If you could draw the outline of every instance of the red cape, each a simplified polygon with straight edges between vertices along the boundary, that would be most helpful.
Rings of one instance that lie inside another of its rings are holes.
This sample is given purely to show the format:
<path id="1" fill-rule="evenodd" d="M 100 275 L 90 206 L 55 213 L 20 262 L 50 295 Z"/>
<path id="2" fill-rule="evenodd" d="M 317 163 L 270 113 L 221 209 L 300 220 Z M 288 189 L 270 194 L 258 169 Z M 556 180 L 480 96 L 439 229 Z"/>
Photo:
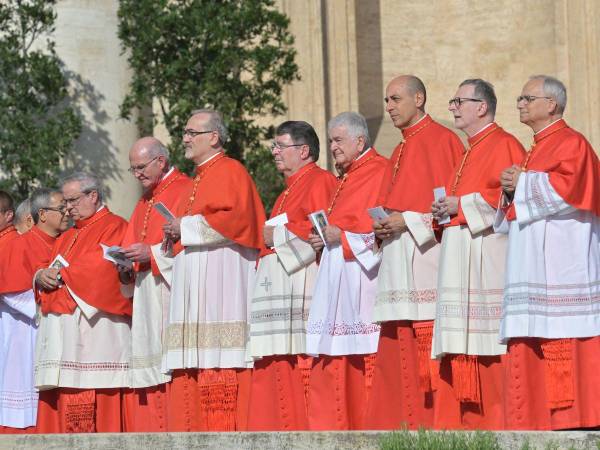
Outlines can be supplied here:
<path id="1" fill-rule="evenodd" d="M 163 238 L 162 226 L 166 223 L 166 219 L 152 206 L 162 202 L 173 214 L 180 208 L 180 204 L 187 202 L 192 185 L 192 180 L 175 168 L 172 172 L 166 177 L 150 192 L 140 198 L 133 212 L 123 239 L 122 246 L 127 247 L 135 243 L 142 243 L 153 245 L 160 243 Z M 134 264 L 135 271 L 144 271 L 151 268 L 154 275 L 158 276 L 160 272 L 152 256 L 150 266 L 146 265 Z M 143 235 L 145 220 L 146 222 L 145 237 Z"/>
<path id="2" fill-rule="evenodd" d="M 32 289 L 33 283 L 33 277 L 36 271 L 40 267 L 47 267 L 50 262 L 52 251 L 56 238 L 50 236 L 43 232 L 35 225 L 31 230 L 22 235 L 18 236 L 2 248 L 2 257 L 0 260 L 0 294 L 23 292 Z"/>
<path id="3" fill-rule="evenodd" d="M 454 194 L 458 197 L 472 193 L 478 192 L 491 207 L 496 208 L 501 194 L 499 174 L 506 168 L 521 162 L 525 153 L 524 148 L 516 138 L 504 130 L 495 123 L 469 138 L 469 143 L 472 147 L 465 163 Z M 450 223 L 444 226 L 454 226 L 467 223 L 459 202 L 459 210 L 457 215 L 453 217 Z M 450 196 L 460 166 L 460 162 L 446 184 L 446 193 Z"/>
<path id="4" fill-rule="evenodd" d="M 320 210 L 326 210 L 337 185 L 337 180 L 330 172 L 319 168 L 314 162 L 302 167 L 297 173 L 285 179 L 287 187 L 277 198 L 270 217 L 274 217 L 285 212 L 289 218 L 286 227 L 297 236 L 306 241 L 313 227 L 307 216 L 313 212 Z M 264 256 L 274 252 L 269 249 L 263 249 L 260 256 Z M 285 194 L 289 188 L 289 194 Z"/>
<path id="5" fill-rule="evenodd" d="M 395 177 L 393 176 L 394 170 L 402 144 L 397 146 L 389 161 L 383 177 L 378 204 L 388 209 L 398 211 L 411 211 L 423 213 L 431 212 L 431 204 L 434 200 L 433 189 L 445 185 L 449 175 L 456 165 L 460 163 L 464 148 L 458 136 L 450 130 L 434 121 L 430 116 L 426 115 L 423 119 L 412 126 L 401 131 L 406 138 Z"/>
<path id="6" fill-rule="evenodd" d="M 68 267 L 62 268 L 60 272 L 66 286 L 50 292 L 44 292 L 40 295 L 43 313 L 72 314 L 77 305 L 66 288 L 67 285 L 76 295 L 84 300 L 89 304 L 105 312 L 120 315 L 131 315 L 132 307 L 131 301 L 122 295 L 117 270 L 113 263 L 104 259 L 100 243 L 108 246 L 120 245 L 127 226 L 127 222 L 104 207 L 90 217 L 76 222 L 75 227 L 68 230 L 58 238 L 52 252 L 51 261 L 59 254 L 69 263 Z M 73 240 L 77 233 L 77 240 Z"/>
<path id="7" fill-rule="evenodd" d="M 213 159 L 197 167 L 196 172 L 199 179 L 190 212 L 188 209 L 189 200 L 181 202 L 175 215 L 179 217 L 186 215 L 202 215 L 211 227 L 228 239 L 242 246 L 259 249 L 263 246 L 262 228 L 266 219 L 263 206 L 255 185 L 252 179 L 242 164 L 238 161 L 223 155 L 218 155 Z M 174 247 L 174 254 L 182 250 L 179 241 Z M 193 193 L 191 189 L 187 194 L 187 198 L 192 197 Z"/>

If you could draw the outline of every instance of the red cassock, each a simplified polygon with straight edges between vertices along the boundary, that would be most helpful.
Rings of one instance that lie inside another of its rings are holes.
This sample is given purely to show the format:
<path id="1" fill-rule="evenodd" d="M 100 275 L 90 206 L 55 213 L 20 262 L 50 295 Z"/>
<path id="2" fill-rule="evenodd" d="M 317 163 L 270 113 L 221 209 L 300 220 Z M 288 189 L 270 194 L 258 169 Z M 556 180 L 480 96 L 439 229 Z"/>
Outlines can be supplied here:
<path id="1" fill-rule="evenodd" d="M 103 207 L 90 217 L 76 222 L 74 227 L 68 230 L 59 237 L 54 246 L 50 261 L 60 254 L 69 262 L 69 266 L 61 269 L 60 273 L 66 285 L 89 304 L 104 312 L 116 315 L 131 316 L 132 307 L 130 300 L 122 295 L 117 272 L 114 264 L 104 259 L 100 243 L 110 246 L 120 245 L 127 226 L 126 221 Z M 122 388 L 100 389 L 78 389 L 61 387 L 40 392 L 37 426 L 39 433 L 70 432 L 122 432 L 122 419 L 121 410 Z M 72 314 L 77 306 L 67 289 L 61 288 L 50 292 L 41 292 L 40 299 L 42 313 Z M 83 417 L 73 412 L 80 409 L 88 411 L 90 402 L 94 402 L 94 410 L 89 412 L 89 417 Z"/>
<path id="2" fill-rule="evenodd" d="M 600 421 L 600 336 L 588 338 L 564 339 L 512 338 L 508 343 L 508 366 L 506 372 L 506 409 L 508 429 L 541 430 L 598 427 Z M 591 212 L 600 217 L 600 164 L 597 156 L 585 137 L 570 127 L 561 119 L 534 136 L 534 147 L 521 165 L 532 171 L 548 173 L 550 183 L 565 202 L 578 209 Z M 570 362 L 571 369 L 555 375 L 562 378 L 562 383 L 574 385 L 572 401 L 558 407 L 551 406 L 554 400 L 563 396 L 559 386 L 555 385 L 555 392 L 546 390 L 552 384 L 547 381 L 549 367 L 560 367 L 560 361 Z M 554 347 L 553 360 L 546 359 L 542 347 Z M 515 219 L 512 204 L 506 218 Z M 568 376 L 572 376 L 573 382 L 565 381 Z"/>
<path id="3" fill-rule="evenodd" d="M 437 381 L 434 404 L 434 427 L 440 429 L 504 429 L 505 423 L 504 401 L 505 397 L 504 374 L 506 367 L 506 355 L 498 356 L 482 356 L 444 355 L 440 365 L 440 375 Z M 446 186 L 446 193 L 459 197 L 472 193 L 479 193 L 490 206 L 494 208 L 498 206 L 501 193 L 499 175 L 504 169 L 522 161 L 524 150 L 519 141 L 493 122 L 491 125 L 468 139 L 470 149 L 461 162 L 455 169 Z M 478 395 L 472 394 L 465 396 L 471 399 L 478 397 L 480 402 L 463 401 L 459 392 L 465 384 L 478 391 Z M 446 227 L 468 225 L 459 203 L 459 212 Z M 465 379 L 475 380 L 473 384 L 461 383 Z M 493 258 L 497 256 L 487 254 L 483 258 Z M 471 376 L 475 370 L 478 376 Z M 461 389 L 456 387 L 460 383 Z"/>
<path id="4" fill-rule="evenodd" d="M 19 235 L 15 227 L 11 225 L 9 225 L 9 226 L 0 231 L 0 249 L 2 249 L 4 245 L 5 245 L 17 238 Z"/>
<path id="5" fill-rule="evenodd" d="M 372 389 L 366 415 L 365 429 L 397 429 L 404 425 L 411 429 L 433 426 L 433 394 L 428 382 L 426 390 L 420 386 L 419 378 L 430 379 L 430 373 L 420 373 L 431 367 L 432 372 L 437 372 L 437 365 L 430 361 L 433 321 L 395 321 L 382 322 Z M 427 114 L 423 119 L 402 131 L 404 141 L 397 146 L 388 163 L 381 187 L 379 204 L 390 210 L 429 213 L 433 199 L 433 189 L 445 185 L 449 176 L 461 159 L 465 148 L 455 133 L 435 121 Z"/>
<path id="6" fill-rule="evenodd" d="M 40 230 L 36 225 L 31 230 L 22 235 L 18 236 L 5 245 L 0 244 L 2 255 L 0 259 L 0 294 L 23 292 L 32 289 L 32 280 L 38 267 L 47 267 L 50 261 L 53 246 L 56 239 Z M 29 427 L 24 429 L 0 426 L 0 434 L 37 433 L 37 427 Z"/>
<path id="7" fill-rule="evenodd" d="M 223 154 L 219 154 L 197 168 L 193 186 L 186 194 L 187 201 L 181 202 L 175 214 L 178 217 L 189 215 L 202 215 L 211 227 L 225 237 L 242 246 L 260 250 L 264 247 L 262 235 L 262 229 L 266 219 L 262 203 L 253 180 L 240 162 Z M 169 431 L 244 431 L 247 427 L 251 369 L 236 368 L 236 369 L 214 368 L 216 369 L 173 369 L 169 403 Z M 183 249 L 179 241 L 172 246 L 174 254 L 180 253 Z M 235 393 L 229 393 L 233 386 Z"/>
<path id="8" fill-rule="evenodd" d="M 308 385 L 313 358 L 301 355 L 273 355 L 257 360 L 254 365 L 250 395 L 250 411 L 248 419 L 248 429 L 254 431 L 299 430 L 308 429 L 305 392 L 308 393 Z M 310 163 L 285 180 L 287 188 L 277 199 L 272 210 L 271 217 L 286 213 L 288 217 L 287 228 L 297 236 L 307 241 L 312 228 L 308 215 L 313 212 L 327 209 L 337 183 L 335 177 L 329 172 L 320 168 L 314 163 Z M 261 251 L 261 257 L 274 252 L 266 248 Z"/>
<path id="9" fill-rule="evenodd" d="M 144 243 L 148 245 L 154 245 L 160 243 L 163 238 L 162 226 L 167 222 L 153 206 L 161 202 L 172 212 L 177 210 L 180 202 L 186 202 L 192 186 L 192 180 L 174 167 L 171 172 L 150 192 L 140 198 L 133 212 L 121 245 L 125 248 L 135 243 Z M 167 413 L 170 384 L 166 383 L 151 387 L 134 389 L 124 394 L 124 431 L 131 432 L 158 432 L 167 430 L 168 417 Z M 134 268 L 137 274 L 151 270 L 154 276 L 160 276 L 160 272 L 151 253 L 151 260 L 149 264 L 134 264 Z M 132 320 L 136 321 L 134 304 Z"/>
<path id="10" fill-rule="evenodd" d="M 362 427 L 365 417 L 365 409 L 372 379 L 374 355 L 357 354 L 345 356 L 320 356 L 315 362 L 311 372 L 308 405 L 308 414 L 309 426 L 311 430 L 357 429 Z M 343 254 L 347 261 L 355 258 L 343 231 L 355 233 L 372 233 L 372 221 L 366 209 L 376 206 L 382 177 L 388 161 L 371 148 L 352 164 L 344 176 L 339 180 L 335 191 L 329 203 L 328 222 L 342 229 L 342 242 Z"/>

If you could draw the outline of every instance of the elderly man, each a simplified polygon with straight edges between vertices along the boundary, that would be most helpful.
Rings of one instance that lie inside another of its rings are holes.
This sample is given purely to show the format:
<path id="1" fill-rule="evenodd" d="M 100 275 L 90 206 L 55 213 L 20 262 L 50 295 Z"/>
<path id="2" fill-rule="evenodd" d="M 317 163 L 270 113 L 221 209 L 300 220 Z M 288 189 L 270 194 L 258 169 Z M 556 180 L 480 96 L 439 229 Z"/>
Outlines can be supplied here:
<path id="1" fill-rule="evenodd" d="M 33 218 L 31 212 L 31 202 L 29 198 L 22 201 L 18 206 L 15 211 L 14 225 L 17 230 L 19 234 L 23 234 L 31 229 L 34 224 Z"/>
<path id="2" fill-rule="evenodd" d="M 560 80 L 542 75 L 532 77 L 524 86 L 517 103 L 521 121 L 534 131 L 534 143 L 519 165 L 504 169 L 500 179 L 506 198 L 512 201 L 506 215 L 509 231 L 505 285 L 500 337 L 508 346 L 508 356 L 506 404 L 507 429 L 555 429 L 597 427 L 600 423 L 598 408 L 600 401 L 600 307 L 600 164 L 594 151 L 583 135 L 568 126 L 562 118 L 566 105 L 566 90 Z M 503 229 L 506 224 L 499 213 L 496 226 Z"/>
<path id="3" fill-rule="evenodd" d="M 372 366 L 372 356 L 376 351 L 380 327 L 371 323 L 379 259 L 373 252 L 374 238 L 367 209 L 376 206 L 381 180 L 387 161 L 372 148 L 365 119 L 359 113 L 345 112 L 331 119 L 328 125 L 330 149 L 337 165 L 345 173 L 340 179 L 326 209 L 329 224 L 323 230 L 325 242 L 314 232 L 309 237 L 314 250 L 323 251 L 311 306 L 307 330 L 307 354 L 322 355 L 311 372 L 308 412 L 310 429 L 354 429 L 362 426 Z"/>
<path id="4" fill-rule="evenodd" d="M 402 75 L 391 80 L 386 89 L 386 109 L 396 128 L 401 130 L 403 141 L 395 148 L 384 175 L 378 204 L 387 210 L 389 217 L 373 222 L 375 235 L 382 241 L 382 261 L 378 279 L 377 295 L 374 311 L 374 320 L 382 324 L 372 391 L 368 408 L 366 427 L 392 429 L 405 425 L 410 428 L 432 425 L 433 420 L 430 354 L 435 308 L 439 246 L 432 228 L 430 211 L 434 188 L 444 186 L 453 168 L 460 160 L 464 147 L 454 133 L 436 122 L 425 112 L 426 90 L 421 80 L 413 75 Z"/>
<path id="5" fill-rule="evenodd" d="M 250 333 L 250 355 L 256 359 L 253 372 L 250 402 L 249 430 L 290 430 L 307 429 L 305 393 L 303 380 L 308 381 L 312 359 L 298 355 L 306 354 L 306 324 L 317 270 L 316 253 L 307 241 L 312 227 L 307 215 L 315 211 L 326 209 L 336 186 L 336 179 L 331 173 L 318 167 L 316 163 L 319 157 L 319 140 L 313 126 L 301 121 L 289 121 L 283 123 L 277 128 L 272 150 L 277 170 L 284 175 L 287 188 L 278 197 L 263 232 L 265 243 L 270 250 L 264 249 L 261 253 L 252 302 Z"/>
<path id="6" fill-rule="evenodd" d="M 35 279 L 41 288 L 41 319 L 36 343 L 35 384 L 41 392 L 38 414 L 38 431 L 43 432 L 121 432 L 121 387 L 129 386 L 128 367 L 130 348 L 130 332 L 131 300 L 122 295 L 117 270 L 113 263 L 104 258 L 101 244 L 111 246 L 121 244 L 127 225 L 126 221 L 110 212 L 103 202 L 103 192 L 98 180 L 93 174 L 78 172 L 62 180 L 62 191 L 67 212 L 75 225 L 57 239 L 52 251 L 50 267 L 38 272 Z"/>
<path id="7" fill-rule="evenodd" d="M 432 203 L 432 215 L 439 221 L 448 216 L 452 219 L 444 225 L 439 266 L 436 313 L 432 351 L 433 357 L 441 359 L 440 378 L 436 388 L 434 428 L 442 429 L 458 428 L 475 429 L 504 429 L 504 358 L 506 346 L 498 343 L 507 238 L 505 234 L 493 233 L 493 222 L 501 193 L 498 173 L 504 168 L 522 160 L 524 149 L 515 137 L 505 131 L 494 122 L 497 101 L 493 86 L 482 79 L 468 79 L 461 83 L 454 97 L 449 102 L 449 110 L 454 116 L 455 126 L 467 135 L 469 145 L 460 164 L 456 167 L 446 186 L 447 195 Z"/>
<path id="8" fill-rule="evenodd" d="M 160 141 L 152 137 L 144 137 L 135 143 L 129 153 L 130 171 L 140 183 L 143 193 L 134 210 L 122 243 L 124 255 L 135 262 L 133 272 L 121 271 L 124 283 L 135 283 L 131 333 L 130 386 L 137 389 L 126 395 L 125 408 L 125 431 L 142 432 L 167 431 L 167 409 L 168 396 L 166 383 L 171 380 L 169 375 L 161 371 L 162 358 L 165 353 L 163 346 L 169 305 L 171 274 L 170 259 L 159 256 L 163 236 L 162 225 L 167 221 L 154 206 L 161 203 L 171 211 L 175 211 L 181 201 L 185 201 L 192 184 L 190 179 L 169 164 L 169 152 Z M 153 256 L 152 249 L 158 256 Z"/>
<path id="9" fill-rule="evenodd" d="M 14 201 L 10 194 L 4 191 L 0 190 L 0 248 L 14 239 L 19 235 L 13 224 L 15 212 L 14 207 Z"/>
<path id="10" fill-rule="evenodd" d="M 38 402 L 38 394 L 34 386 L 33 373 L 34 351 L 37 326 L 34 321 L 36 310 L 35 298 L 33 288 L 33 277 L 38 267 L 49 266 L 53 245 L 58 235 L 68 228 L 62 193 L 48 189 L 39 189 L 32 194 L 32 216 L 35 224 L 32 229 L 3 247 L 0 262 L 0 407 L 0 429 L 2 433 L 35 432 Z"/>
<path id="11" fill-rule="evenodd" d="M 176 431 L 200 431 L 243 430 L 247 427 L 248 397 L 252 363 L 247 361 L 247 353 L 250 290 L 254 285 L 254 273 L 257 256 L 262 246 L 262 228 L 265 221 L 264 209 L 254 183 L 244 167 L 237 161 L 226 156 L 223 146 L 228 137 L 227 130 L 219 113 L 213 110 L 200 110 L 192 113 L 184 131 L 185 156 L 198 164 L 192 187 L 174 214 L 178 217 L 164 226 L 165 233 L 174 244 L 173 278 L 166 341 L 167 350 L 164 367 L 172 372 L 169 429 Z"/>

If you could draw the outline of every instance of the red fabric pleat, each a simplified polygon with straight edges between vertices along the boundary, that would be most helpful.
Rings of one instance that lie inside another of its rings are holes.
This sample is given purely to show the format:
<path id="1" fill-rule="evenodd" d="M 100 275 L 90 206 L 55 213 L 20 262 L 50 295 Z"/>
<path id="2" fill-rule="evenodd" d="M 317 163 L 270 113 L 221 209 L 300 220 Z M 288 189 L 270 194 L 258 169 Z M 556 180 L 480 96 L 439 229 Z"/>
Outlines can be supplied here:
<path id="1" fill-rule="evenodd" d="M 418 358 L 418 363 L 419 385 L 421 390 L 425 392 L 432 390 L 431 361 L 431 350 L 433 334 L 433 321 L 420 321 L 416 322 L 413 322 L 413 326 L 416 339 Z"/>
<path id="2" fill-rule="evenodd" d="M 546 372 L 545 382 L 548 406 L 551 409 L 567 408 L 573 405 L 574 399 L 574 383 L 573 374 L 572 345 L 572 339 L 554 339 L 542 341 L 540 346 L 544 357 Z"/>

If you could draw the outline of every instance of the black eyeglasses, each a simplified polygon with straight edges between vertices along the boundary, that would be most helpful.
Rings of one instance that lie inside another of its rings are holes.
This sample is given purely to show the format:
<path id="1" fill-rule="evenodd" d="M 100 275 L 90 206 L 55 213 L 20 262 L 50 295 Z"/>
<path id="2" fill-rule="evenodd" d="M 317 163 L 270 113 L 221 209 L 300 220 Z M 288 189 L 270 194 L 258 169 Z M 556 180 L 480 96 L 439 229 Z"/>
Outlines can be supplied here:
<path id="1" fill-rule="evenodd" d="M 131 166 L 128 170 L 128 172 L 133 173 L 138 172 L 136 173 L 140 173 L 143 172 L 146 168 L 148 166 L 155 160 L 160 157 L 158 156 L 156 156 L 146 163 L 141 165 L 135 166 Z"/>
<path id="2" fill-rule="evenodd" d="M 522 101 L 523 101 L 527 104 L 528 104 L 537 99 L 542 99 L 540 98 L 552 100 L 552 97 L 543 96 L 523 95 L 519 95 L 516 100 L 518 104 Z"/>
<path id="3" fill-rule="evenodd" d="M 457 97 L 450 99 L 448 103 L 451 107 L 453 104 L 456 108 L 460 107 L 462 103 L 470 101 L 473 102 L 483 102 L 483 100 L 482 99 L 470 98 L 466 98 Z"/>
<path id="4" fill-rule="evenodd" d="M 191 129 L 185 129 L 183 132 L 183 136 L 189 136 L 193 138 L 199 135 L 204 134 L 211 133 L 215 131 L 216 130 L 198 131 Z"/>
<path id="5" fill-rule="evenodd" d="M 292 144 L 288 145 L 282 144 L 276 142 L 272 142 L 271 145 L 271 149 L 272 151 L 276 149 L 281 150 L 292 147 L 299 147 L 307 144 Z"/>
<path id="6" fill-rule="evenodd" d="M 64 207 L 42 207 L 44 208 L 40 208 L 40 210 L 47 210 L 59 212 L 62 215 L 66 214 L 66 208 Z"/>

